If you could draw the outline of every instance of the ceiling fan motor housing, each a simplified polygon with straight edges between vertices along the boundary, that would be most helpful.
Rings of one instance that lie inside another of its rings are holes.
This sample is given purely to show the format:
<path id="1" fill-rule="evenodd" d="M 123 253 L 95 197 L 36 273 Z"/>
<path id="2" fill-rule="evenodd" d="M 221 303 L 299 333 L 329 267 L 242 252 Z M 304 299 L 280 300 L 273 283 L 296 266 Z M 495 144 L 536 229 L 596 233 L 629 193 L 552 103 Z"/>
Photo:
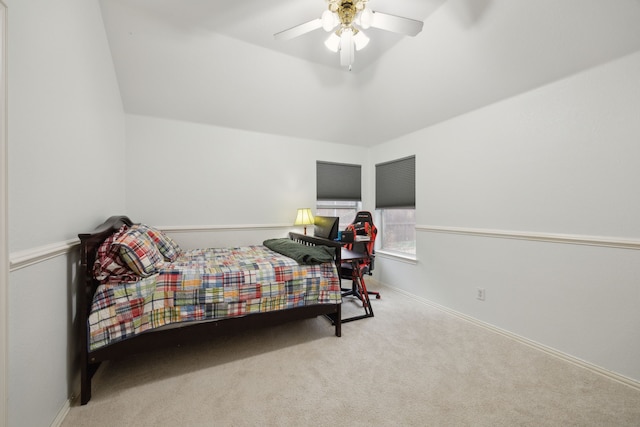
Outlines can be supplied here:
<path id="1" fill-rule="evenodd" d="M 357 13 L 364 9 L 366 4 L 367 0 L 329 0 L 329 9 L 330 11 L 338 14 L 341 23 L 343 27 L 347 27 L 351 26 L 356 17 Z"/>

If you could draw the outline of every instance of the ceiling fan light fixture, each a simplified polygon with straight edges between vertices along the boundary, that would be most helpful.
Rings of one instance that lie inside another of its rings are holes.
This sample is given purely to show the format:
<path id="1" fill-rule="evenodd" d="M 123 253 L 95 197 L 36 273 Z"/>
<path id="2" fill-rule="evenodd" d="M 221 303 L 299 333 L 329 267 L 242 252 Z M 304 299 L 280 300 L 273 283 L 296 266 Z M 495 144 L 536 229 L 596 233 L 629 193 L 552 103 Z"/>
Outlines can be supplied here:
<path id="1" fill-rule="evenodd" d="M 340 48 L 341 39 L 334 31 L 324 43 L 327 48 L 331 51 L 333 52 L 337 52 Z"/>
<path id="2" fill-rule="evenodd" d="M 368 9 L 368 0 L 326 0 L 327 8 L 320 17 L 313 20 L 274 34 L 276 40 L 288 40 L 321 28 L 332 33 L 324 43 L 331 52 L 339 52 L 341 66 L 347 66 L 351 71 L 354 60 L 355 50 L 360 51 L 368 45 L 370 39 L 360 30 L 374 28 L 410 36 L 415 36 L 422 31 L 423 22 L 416 20 L 375 11 Z"/>
<path id="3" fill-rule="evenodd" d="M 329 10 L 325 10 L 322 15 L 321 17 L 322 25 L 323 29 L 327 32 L 329 32 L 335 28 L 338 25 L 339 21 L 338 17 L 332 12 Z"/>
<path id="4" fill-rule="evenodd" d="M 370 9 L 365 9 L 359 14 L 358 21 L 358 22 L 361 28 L 366 29 L 370 28 L 373 22 L 374 16 L 373 17 L 374 12 Z"/>
<path id="5" fill-rule="evenodd" d="M 370 40 L 362 31 L 357 31 L 353 37 L 353 43 L 355 44 L 355 48 L 358 52 L 359 51 L 366 47 L 368 44 Z"/>

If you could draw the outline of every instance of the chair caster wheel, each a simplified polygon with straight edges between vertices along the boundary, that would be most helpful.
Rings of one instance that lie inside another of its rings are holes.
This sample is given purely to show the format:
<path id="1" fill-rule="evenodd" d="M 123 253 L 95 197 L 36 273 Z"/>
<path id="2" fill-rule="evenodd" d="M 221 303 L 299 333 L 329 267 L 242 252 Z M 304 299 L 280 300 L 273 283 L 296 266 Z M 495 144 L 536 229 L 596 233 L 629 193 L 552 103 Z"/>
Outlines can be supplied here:
<path id="1" fill-rule="evenodd" d="M 376 295 L 376 299 L 380 299 L 382 297 L 379 295 L 380 294 Z"/>

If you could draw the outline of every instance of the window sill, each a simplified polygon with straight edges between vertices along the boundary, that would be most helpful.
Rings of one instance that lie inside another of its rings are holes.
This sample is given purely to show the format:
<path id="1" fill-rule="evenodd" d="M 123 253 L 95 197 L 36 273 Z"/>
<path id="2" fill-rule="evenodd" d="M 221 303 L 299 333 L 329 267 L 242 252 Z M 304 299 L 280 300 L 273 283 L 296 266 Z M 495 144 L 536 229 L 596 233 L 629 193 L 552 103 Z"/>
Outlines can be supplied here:
<path id="1" fill-rule="evenodd" d="M 380 256 L 381 257 L 395 260 L 411 264 L 417 264 L 417 259 L 415 255 L 405 254 L 397 252 L 393 252 L 382 250 L 376 250 L 375 253 L 376 257 Z"/>

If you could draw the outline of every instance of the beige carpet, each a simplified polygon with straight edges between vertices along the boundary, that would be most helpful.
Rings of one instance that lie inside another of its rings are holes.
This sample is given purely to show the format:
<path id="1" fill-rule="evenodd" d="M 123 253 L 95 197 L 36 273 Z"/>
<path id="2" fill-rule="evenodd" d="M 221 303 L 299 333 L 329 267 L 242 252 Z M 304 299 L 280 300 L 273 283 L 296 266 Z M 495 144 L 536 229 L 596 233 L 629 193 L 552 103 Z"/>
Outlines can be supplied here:
<path id="1" fill-rule="evenodd" d="M 104 364 L 94 378 L 93 397 L 87 406 L 72 406 L 62 426 L 443 426 L 640 426 L 640 391 L 634 389 L 437 310 L 389 289 L 381 288 L 382 299 L 373 301 L 375 317 L 344 324 L 342 338 L 335 337 L 328 321 L 318 318 L 250 332 L 192 346 L 151 353 Z M 357 308 L 353 302 L 345 302 L 345 311 Z"/>

